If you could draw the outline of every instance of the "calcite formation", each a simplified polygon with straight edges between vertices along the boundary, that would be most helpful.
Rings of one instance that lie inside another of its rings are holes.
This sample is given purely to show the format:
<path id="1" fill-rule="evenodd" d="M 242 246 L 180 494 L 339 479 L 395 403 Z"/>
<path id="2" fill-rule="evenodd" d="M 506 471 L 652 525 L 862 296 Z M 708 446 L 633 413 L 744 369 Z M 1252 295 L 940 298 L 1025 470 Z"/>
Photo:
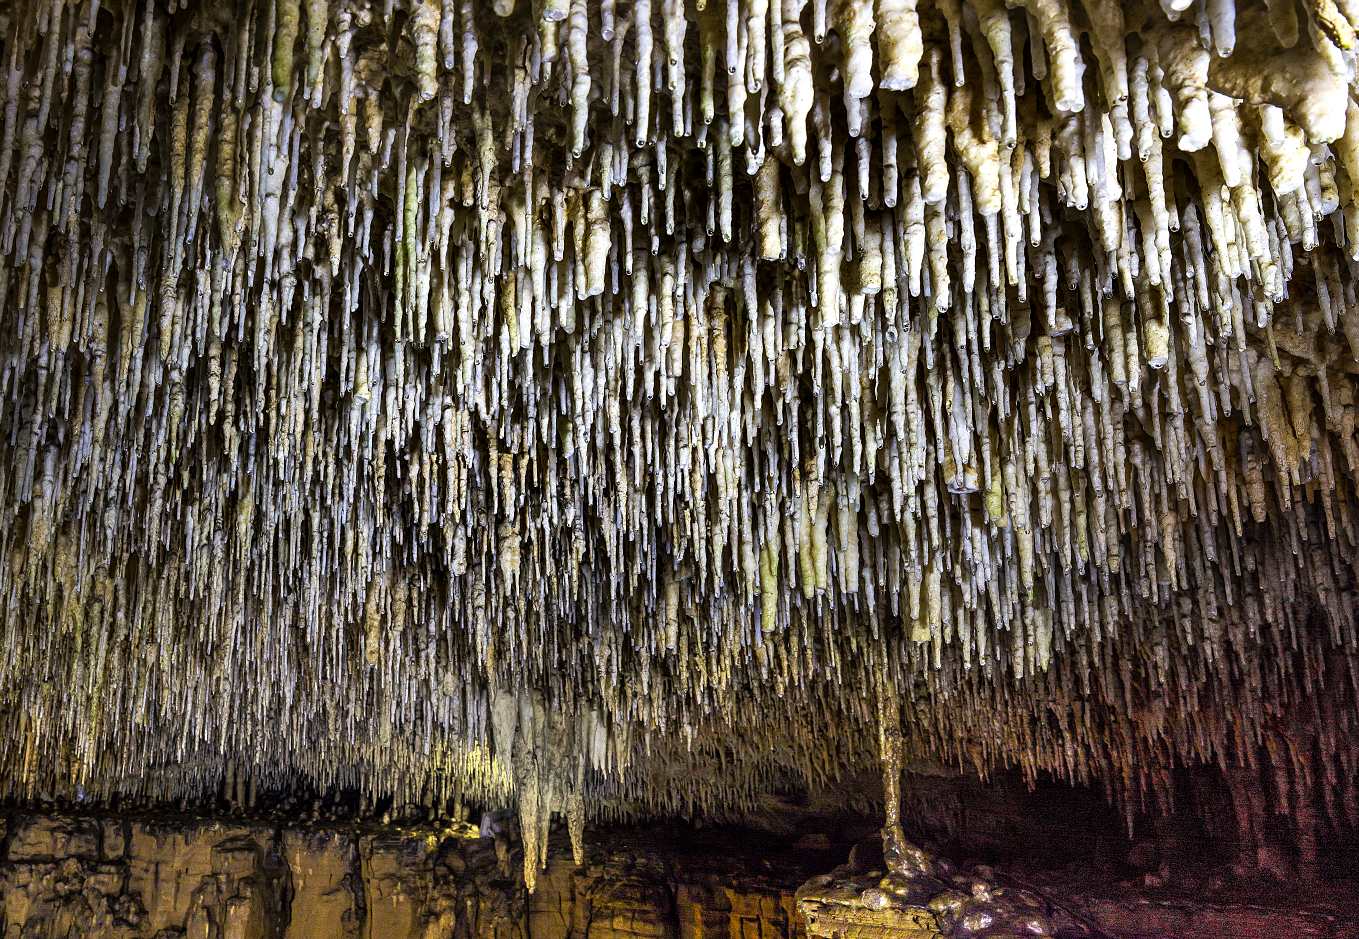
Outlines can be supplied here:
<path id="1" fill-rule="evenodd" d="M 1030 890 L 997 883 L 991 870 L 959 871 L 950 863 L 914 848 L 890 862 L 890 869 L 874 869 L 848 864 L 808 882 L 797 892 L 797 910 L 807 920 L 809 936 L 825 939 L 1015 939 L 1019 937 L 1057 937 L 1061 939 L 1095 939 L 1103 934 Z"/>
<path id="2" fill-rule="evenodd" d="M 984 865 L 964 872 L 948 859 L 936 857 L 906 840 L 900 820 L 901 744 L 894 734 L 882 739 L 886 817 L 880 846 L 875 842 L 860 843 L 852 852 L 849 863 L 811 879 L 796 894 L 797 909 L 807 924 L 808 934 L 816 939 L 1007 939 L 1025 936 L 1050 936 L 1059 939 L 1096 939 L 1101 935 L 1088 924 L 1029 889 L 997 881 L 994 871 Z"/>
<path id="3" fill-rule="evenodd" d="M 565 812 L 578 844 L 585 818 L 741 813 L 769 787 L 824 787 L 888 754 L 1098 783 L 1129 813 L 1169 796 L 1172 765 L 1213 761 L 1266 787 L 1241 789 L 1241 837 L 1263 831 L 1262 800 L 1353 833 L 1356 799 L 1355 524 L 1359 104 L 1354 103 L 1358 9 L 1347 0 L 1021 0 L 218 0 L 19 0 L 0 6 L 0 632 L 0 793 L 12 799 L 249 801 L 258 790 L 359 791 L 361 799 L 518 806 L 531 886 L 553 811 Z"/>

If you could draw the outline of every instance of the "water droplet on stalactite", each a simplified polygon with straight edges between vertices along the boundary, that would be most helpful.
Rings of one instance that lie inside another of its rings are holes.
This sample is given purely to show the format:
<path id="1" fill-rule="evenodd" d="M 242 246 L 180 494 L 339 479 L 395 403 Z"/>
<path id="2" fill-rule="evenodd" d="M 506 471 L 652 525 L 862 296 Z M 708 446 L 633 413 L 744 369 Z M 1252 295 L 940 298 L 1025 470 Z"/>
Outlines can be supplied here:
<path id="1" fill-rule="evenodd" d="M 556 2 L 541 6 L 396 0 L 392 19 L 345 0 L 243 4 L 222 15 L 83 1 L 35 3 L 4 18 L 0 100 L 0 308 L 13 327 L 0 342 L 0 492 L 6 715 L 0 717 L 4 795 L 23 799 L 79 781 L 94 798 L 212 799 L 230 758 L 263 788 L 300 780 L 380 797 L 519 804 L 531 883 L 555 812 L 564 812 L 579 859 L 586 817 L 739 812 L 776 779 L 818 786 L 869 761 L 860 739 L 878 722 L 888 767 L 908 752 L 969 766 L 1102 779 L 1125 810 L 1164 782 L 1153 754 L 1255 766 L 1251 740 L 1279 741 L 1271 701 L 1314 701 L 1299 744 L 1337 773 L 1339 730 L 1353 720 L 1355 506 L 1359 107 L 1350 101 L 1354 27 L 1336 7 L 1303 32 L 1290 11 L 1209 3 L 1199 30 L 1171 3 L 1132 22 L 1105 0 L 1034 3 L 747 0 L 709 4 Z M 873 714 L 839 689 L 873 685 L 900 715 Z"/>

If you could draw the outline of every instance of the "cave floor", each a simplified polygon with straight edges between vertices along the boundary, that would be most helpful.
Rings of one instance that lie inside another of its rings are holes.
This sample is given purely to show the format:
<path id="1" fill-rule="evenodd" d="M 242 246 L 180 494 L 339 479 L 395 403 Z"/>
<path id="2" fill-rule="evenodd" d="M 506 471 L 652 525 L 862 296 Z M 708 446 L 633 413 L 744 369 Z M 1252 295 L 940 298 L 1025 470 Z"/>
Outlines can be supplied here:
<path id="1" fill-rule="evenodd" d="M 983 863 L 994 870 L 997 879 L 1040 894 L 1117 939 L 1258 939 L 1265 937 L 1315 937 L 1319 939 L 1359 939 L 1359 882 L 1348 870 L 1332 870 L 1321 882 L 1284 881 L 1268 876 L 1230 876 L 1224 870 L 1187 862 L 1168 878 L 1142 872 L 1110 858 L 1106 845 L 1067 845 L 1082 856 L 1066 864 L 1054 863 L 1060 852 L 992 853 L 978 857 L 940 852 L 967 868 Z M 724 877 L 734 884 L 759 883 L 769 888 L 793 891 L 808 879 L 845 863 L 853 843 L 876 833 L 869 822 L 852 822 L 837 836 L 756 832 L 739 828 L 692 828 L 670 825 L 637 828 L 602 827 L 587 833 L 587 841 L 610 854 L 665 859 L 679 880 L 701 871 L 706 877 Z"/>

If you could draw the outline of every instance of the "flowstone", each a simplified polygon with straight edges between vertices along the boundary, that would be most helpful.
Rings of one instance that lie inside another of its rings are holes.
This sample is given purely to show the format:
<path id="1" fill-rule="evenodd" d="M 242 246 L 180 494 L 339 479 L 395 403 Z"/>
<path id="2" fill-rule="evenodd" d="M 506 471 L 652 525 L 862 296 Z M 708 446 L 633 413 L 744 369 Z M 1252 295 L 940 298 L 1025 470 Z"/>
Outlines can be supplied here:
<path id="1" fill-rule="evenodd" d="M 877 857 L 856 848 L 849 863 L 809 881 L 796 893 L 797 909 L 806 920 L 809 936 L 831 939 L 1018 939 L 1022 937 L 1052 937 L 1056 939 L 1097 939 L 1103 935 L 1033 891 L 1005 884 L 992 870 L 981 865 L 967 872 L 906 842 L 900 830 L 887 827 L 883 834 L 886 847 Z"/>

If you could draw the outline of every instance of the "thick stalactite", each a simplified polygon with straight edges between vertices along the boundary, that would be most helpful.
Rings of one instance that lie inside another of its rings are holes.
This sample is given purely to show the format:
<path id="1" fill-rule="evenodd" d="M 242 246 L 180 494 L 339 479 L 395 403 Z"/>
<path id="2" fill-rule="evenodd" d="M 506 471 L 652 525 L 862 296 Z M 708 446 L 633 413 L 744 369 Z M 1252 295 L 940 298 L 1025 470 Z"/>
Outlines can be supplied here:
<path id="1" fill-rule="evenodd" d="M 579 833 L 586 817 L 739 814 L 771 786 L 827 786 L 899 749 L 905 757 L 1099 782 L 1127 813 L 1168 798 L 1171 766 L 1215 761 L 1309 823 L 1353 835 L 1356 798 L 1355 471 L 1359 130 L 1350 3 L 1029 2 L 562 0 L 223 0 L 21 0 L 0 11 L 0 312 L 0 482 L 4 668 L 0 675 L 0 789 L 8 798 L 202 799 L 294 784 L 430 803 L 451 798 L 520 807 L 530 884 L 554 809 Z M 1242 782 L 1241 835 L 1263 825 Z"/>

